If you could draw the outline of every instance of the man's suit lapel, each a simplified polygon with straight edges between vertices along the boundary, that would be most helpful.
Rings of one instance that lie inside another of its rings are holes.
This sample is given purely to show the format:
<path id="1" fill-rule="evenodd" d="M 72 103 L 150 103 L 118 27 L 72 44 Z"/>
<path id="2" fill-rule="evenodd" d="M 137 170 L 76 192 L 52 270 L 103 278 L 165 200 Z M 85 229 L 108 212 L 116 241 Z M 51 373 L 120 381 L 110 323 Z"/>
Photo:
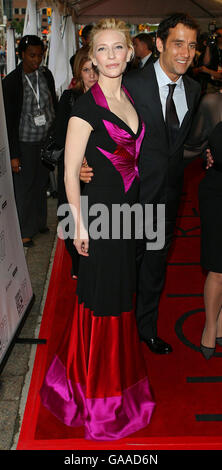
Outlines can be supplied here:
<path id="1" fill-rule="evenodd" d="M 145 63 L 144 66 L 145 67 L 146 67 L 150 64 L 153 63 L 153 54 L 152 54 Z"/>
<path id="2" fill-rule="evenodd" d="M 146 90 L 143 90 L 143 97 L 144 105 L 150 110 L 150 114 L 154 120 L 160 134 L 161 143 L 162 145 L 162 139 L 166 140 L 165 145 L 168 145 L 168 142 L 166 128 L 162 110 L 162 106 L 161 104 L 158 85 L 154 68 L 153 64 L 149 64 L 149 66 L 145 68 L 142 72 L 146 83 Z M 146 130 L 149 131 L 149 129 Z"/>
<path id="3" fill-rule="evenodd" d="M 195 102 L 196 93 L 192 85 L 189 81 L 185 75 L 183 79 L 188 109 L 188 110 L 186 114 L 180 127 L 180 132 L 179 130 L 178 136 L 174 144 L 171 149 L 171 153 L 175 153 L 176 151 L 184 140 L 184 135 L 187 131 L 187 126 L 191 125 L 190 124 L 190 120 L 192 115 Z"/>

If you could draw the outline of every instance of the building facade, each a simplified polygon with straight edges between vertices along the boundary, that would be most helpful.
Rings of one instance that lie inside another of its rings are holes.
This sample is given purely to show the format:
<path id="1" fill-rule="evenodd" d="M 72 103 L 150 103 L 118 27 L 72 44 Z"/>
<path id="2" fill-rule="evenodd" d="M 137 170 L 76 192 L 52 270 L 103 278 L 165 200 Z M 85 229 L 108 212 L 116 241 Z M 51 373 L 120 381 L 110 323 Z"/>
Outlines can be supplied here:
<path id="1" fill-rule="evenodd" d="M 14 20 L 18 22 L 24 21 L 25 17 L 27 4 L 27 0 L 12 0 L 12 20 Z M 38 10 L 42 30 L 49 30 L 49 25 L 51 8 L 48 8 L 47 3 L 46 1 L 37 2 L 37 12 Z"/>

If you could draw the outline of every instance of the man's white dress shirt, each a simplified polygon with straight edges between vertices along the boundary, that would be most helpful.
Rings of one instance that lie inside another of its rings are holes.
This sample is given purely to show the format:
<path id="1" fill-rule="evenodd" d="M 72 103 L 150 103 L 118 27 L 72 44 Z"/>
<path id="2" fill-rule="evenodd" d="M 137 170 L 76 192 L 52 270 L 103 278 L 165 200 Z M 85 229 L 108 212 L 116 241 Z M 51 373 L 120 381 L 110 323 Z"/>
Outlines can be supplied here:
<path id="1" fill-rule="evenodd" d="M 166 105 L 166 101 L 169 91 L 168 84 L 177 84 L 174 91 L 173 98 L 175 105 L 180 125 L 181 126 L 183 120 L 188 110 L 187 102 L 186 97 L 183 80 L 182 76 L 175 82 L 171 81 L 167 74 L 163 70 L 160 64 L 159 59 L 154 63 L 154 67 L 157 79 L 159 89 L 160 99 L 162 106 L 163 115 L 165 120 Z"/>

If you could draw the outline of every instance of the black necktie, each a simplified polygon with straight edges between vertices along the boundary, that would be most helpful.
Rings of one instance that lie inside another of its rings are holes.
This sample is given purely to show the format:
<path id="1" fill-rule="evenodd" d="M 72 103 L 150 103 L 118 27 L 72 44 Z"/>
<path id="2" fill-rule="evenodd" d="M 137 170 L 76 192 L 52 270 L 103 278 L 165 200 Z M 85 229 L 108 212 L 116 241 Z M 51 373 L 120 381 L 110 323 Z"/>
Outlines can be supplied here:
<path id="1" fill-rule="evenodd" d="M 176 139 L 178 133 L 179 127 L 179 121 L 176 110 L 175 104 L 173 100 L 173 95 L 176 85 L 177 84 L 168 84 L 169 90 L 169 91 L 166 102 L 166 123 L 168 134 L 169 140 L 169 144 L 172 145 Z"/>

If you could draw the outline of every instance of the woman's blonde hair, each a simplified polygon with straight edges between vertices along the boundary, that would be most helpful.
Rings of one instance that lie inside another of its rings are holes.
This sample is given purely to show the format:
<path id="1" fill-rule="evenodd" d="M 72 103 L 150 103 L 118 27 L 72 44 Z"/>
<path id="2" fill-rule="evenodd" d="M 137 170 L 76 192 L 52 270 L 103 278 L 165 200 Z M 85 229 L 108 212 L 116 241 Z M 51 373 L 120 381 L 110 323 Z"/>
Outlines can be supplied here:
<path id="1" fill-rule="evenodd" d="M 125 37 L 127 46 L 128 48 L 132 49 L 132 54 L 134 53 L 134 49 L 132 41 L 130 34 L 130 31 L 127 25 L 124 21 L 114 18 L 103 18 L 95 25 L 91 31 L 90 36 L 89 49 L 89 53 L 92 58 L 93 54 L 93 44 L 95 35 L 100 32 L 106 30 L 114 30 L 123 33 Z"/>

